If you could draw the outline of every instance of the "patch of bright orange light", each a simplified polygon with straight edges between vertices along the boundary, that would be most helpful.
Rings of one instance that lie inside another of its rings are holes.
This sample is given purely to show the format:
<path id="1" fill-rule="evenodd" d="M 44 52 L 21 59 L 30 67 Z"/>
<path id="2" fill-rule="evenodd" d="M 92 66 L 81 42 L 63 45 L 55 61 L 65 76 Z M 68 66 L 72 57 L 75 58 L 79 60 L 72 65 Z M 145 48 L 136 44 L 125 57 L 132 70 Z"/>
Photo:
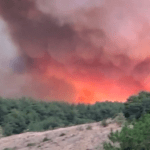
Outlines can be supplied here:
<path id="1" fill-rule="evenodd" d="M 116 101 L 121 102 L 125 102 L 129 95 L 133 94 L 137 91 L 129 91 L 129 90 L 117 85 L 118 84 L 112 83 L 113 82 L 109 81 L 111 83 L 104 84 L 101 86 L 100 87 L 100 83 L 85 82 L 79 81 L 75 81 L 73 82 L 77 90 L 76 101 L 76 103 L 85 103 L 94 104 L 96 102 L 108 101 L 112 101 L 112 102 Z"/>
<path id="2" fill-rule="evenodd" d="M 45 77 L 43 81 L 44 83 L 48 82 L 50 76 L 54 76 L 58 78 L 59 79 L 63 79 L 69 83 L 74 87 L 76 91 L 75 95 L 74 100 L 70 100 L 70 102 L 78 103 L 93 104 L 96 102 L 109 101 L 115 102 L 116 101 L 121 102 L 125 102 L 128 97 L 138 92 L 140 89 L 133 85 L 134 84 L 129 85 L 128 82 L 126 85 L 126 80 L 123 79 L 124 82 L 119 82 L 119 83 L 116 81 L 111 79 L 107 79 L 103 78 L 103 80 L 99 81 L 95 81 L 91 79 L 91 80 L 79 78 L 78 79 L 74 76 L 70 77 L 65 71 L 60 68 L 60 71 L 58 68 L 52 67 L 51 67 L 45 75 Z M 126 77 L 129 81 L 129 79 L 132 81 L 132 77 L 131 79 Z"/>

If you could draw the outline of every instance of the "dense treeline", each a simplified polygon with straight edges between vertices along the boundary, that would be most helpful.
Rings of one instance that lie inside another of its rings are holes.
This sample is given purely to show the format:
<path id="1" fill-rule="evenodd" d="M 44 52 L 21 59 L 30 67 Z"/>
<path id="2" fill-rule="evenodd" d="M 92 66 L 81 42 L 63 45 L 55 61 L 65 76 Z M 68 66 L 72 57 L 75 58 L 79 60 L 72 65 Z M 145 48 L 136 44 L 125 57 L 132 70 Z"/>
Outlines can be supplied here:
<path id="1" fill-rule="evenodd" d="M 59 127 L 62 127 L 74 125 L 86 123 L 98 121 L 100 121 L 107 118 L 114 118 L 116 115 L 124 110 L 124 104 L 122 103 L 118 103 L 106 102 L 98 103 L 98 102 L 93 105 L 77 104 L 79 105 L 70 104 L 62 102 L 52 102 L 36 101 L 32 99 L 26 98 L 16 99 L 8 99 L 0 98 L 0 126 L 2 126 L 5 137 L 6 136 L 14 134 L 17 134 L 28 131 L 42 131 Z"/>

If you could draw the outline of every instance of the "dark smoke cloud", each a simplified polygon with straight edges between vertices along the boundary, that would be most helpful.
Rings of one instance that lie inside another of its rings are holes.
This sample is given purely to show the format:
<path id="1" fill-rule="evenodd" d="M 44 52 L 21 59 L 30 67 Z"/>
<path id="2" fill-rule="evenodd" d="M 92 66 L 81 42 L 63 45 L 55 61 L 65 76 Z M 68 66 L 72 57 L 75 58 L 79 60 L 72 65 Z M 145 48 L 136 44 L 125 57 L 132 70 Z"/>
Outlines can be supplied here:
<path id="1" fill-rule="evenodd" d="M 150 62 L 147 58 L 149 46 L 149 16 L 144 14 L 147 5 L 143 4 L 140 8 L 139 2 L 133 0 L 129 1 L 109 0 L 92 0 L 77 0 L 76 2 L 73 0 L 64 0 L 63 2 L 59 0 L 42 0 L 35 1 L 31 0 L 0 0 L 0 12 L 1 18 L 7 25 L 7 36 L 10 37 L 12 45 L 5 56 L 8 56 L 14 48 L 13 56 L 6 61 L 10 63 L 8 72 L 3 73 L 3 67 L 7 68 L 6 65 L 1 65 L 1 77 L 4 81 L 1 81 L 0 92 L 3 96 L 29 96 L 42 99 L 53 99 L 66 100 L 71 102 L 75 101 L 77 90 L 74 84 L 75 81 L 80 80 L 84 82 L 96 82 L 98 87 L 103 91 L 99 86 L 99 83 L 109 90 L 108 91 L 107 95 L 111 93 L 113 86 L 129 95 L 132 88 L 134 92 L 136 92 L 147 88 L 142 84 L 142 78 L 148 78 Z M 150 4 L 147 0 L 144 1 L 148 4 Z M 148 9 L 147 15 L 150 10 Z M 108 83 L 113 83 L 109 85 Z"/>

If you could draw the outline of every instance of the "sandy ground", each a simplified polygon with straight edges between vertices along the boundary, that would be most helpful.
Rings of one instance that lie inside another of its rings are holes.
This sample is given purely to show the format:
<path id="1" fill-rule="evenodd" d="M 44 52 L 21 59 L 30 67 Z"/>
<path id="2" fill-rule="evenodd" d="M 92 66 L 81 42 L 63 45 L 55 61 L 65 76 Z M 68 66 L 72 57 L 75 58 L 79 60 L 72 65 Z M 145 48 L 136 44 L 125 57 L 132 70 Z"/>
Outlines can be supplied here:
<path id="1" fill-rule="evenodd" d="M 106 127 L 102 127 L 100 122 L 96 122 L 98 123 L 92 123 L 80 125 L 52 130 L 41 132 L 28 132 L 16 135 L 13 135 L 8 137 L 4 137 L 0 139 L 0 150 L 103 150 L 103 144 L 101 144 L 105 141 L 108 141 L 108 137 L 107 137 L 111 130 L 112 127 L 113 131 L 119 130 L 122 128 L 117 125 L 118 124 L 112 123 L 110 124 Z M 10 148 L 11 149 L 6 149 L 6 148 Z"/>

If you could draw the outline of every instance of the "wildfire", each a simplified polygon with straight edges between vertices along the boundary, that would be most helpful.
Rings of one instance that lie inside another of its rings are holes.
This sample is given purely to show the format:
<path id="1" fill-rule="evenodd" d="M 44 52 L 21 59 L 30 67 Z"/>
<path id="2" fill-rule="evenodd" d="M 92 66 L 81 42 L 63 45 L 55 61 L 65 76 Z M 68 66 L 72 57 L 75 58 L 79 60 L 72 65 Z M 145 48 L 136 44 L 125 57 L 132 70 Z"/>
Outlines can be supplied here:
<path id="1" fill-rule="evenodd" d="M 146 0 L 142 2 L 132 0 L 95 0 L 90 2 L 87 0 L 68 0 L 70 1 L 56 0 L 52 1 L 48 0 L 43 1 L 39 0 L 34 1 L 30 0 L 18 1 L 14 0 L 8 1 L 4 0 L 0 0 L 0 31 L 1 35 L 0 40 L 1 51 L 0 60 L 0 77 L 1 81 L 0 88 L 0 96 L 9 97 L 20 97 L 24 96 L 36 98 L 36 99 L 66 101 L 72 103 L 86 103 L 93 104 L 98 101 L 114 101 L 125 102 L 130 95 L 135 94 L 142 90 L 150 91 L 150 50 L 149 52 L 150 44 L 150 26 L 149 28 L 150 18 L 149 16 L 150 12 L 150 1 Z"/>

